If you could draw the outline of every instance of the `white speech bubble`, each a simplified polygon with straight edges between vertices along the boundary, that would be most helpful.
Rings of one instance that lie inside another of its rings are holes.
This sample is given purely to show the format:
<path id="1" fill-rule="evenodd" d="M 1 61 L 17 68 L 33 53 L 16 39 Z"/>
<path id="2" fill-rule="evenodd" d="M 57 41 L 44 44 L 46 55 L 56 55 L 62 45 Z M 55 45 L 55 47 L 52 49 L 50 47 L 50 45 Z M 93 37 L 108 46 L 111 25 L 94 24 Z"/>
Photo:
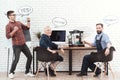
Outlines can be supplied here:
<path id="1" fill-rule="evenodd" d="M 32 13 L 33 12 L 33 8 L 29 6 L 24 6 L 20 8 L 19 8 L 18 12 L 22 15 L 28 15 Z"/>
<path id="2" fill-rule="evenodd" d="M 58 17 L 56 17 L 52 19 L 52 23 L 56 26 L 65 26 L 67 23 L 66 19 Z"/>
<path id="3" fill-rule="evenodd" d="M 110 16 L 106 16 L 103 20 L 106 24 L 111 25 L 117 23 L 119 20 L 117 16 L 109 15 Z"/>

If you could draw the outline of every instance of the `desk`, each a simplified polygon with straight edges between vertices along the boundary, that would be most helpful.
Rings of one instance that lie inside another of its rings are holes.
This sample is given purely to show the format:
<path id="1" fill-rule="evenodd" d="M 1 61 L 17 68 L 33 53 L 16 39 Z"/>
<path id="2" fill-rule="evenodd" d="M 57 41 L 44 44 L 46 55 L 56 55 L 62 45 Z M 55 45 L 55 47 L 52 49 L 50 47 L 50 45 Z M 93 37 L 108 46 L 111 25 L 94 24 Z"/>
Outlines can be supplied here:
<path id="1" fill-rule="evenodd" d="M 96 48 L 94 47 L 64 47 L 64 50 L 69 50 L 69 75 L 73 74 L 72 73 L 72 53 L 73 55 L 72 51 L 75 50 L 96 50 Z M 35 72 L 35 53 L 34 52 L 35 52 L 33 48 L 33 72 L 34 74 Z M 37 60 L 36 63 L 36 71 L 38 67 L 37 66 Z"/>

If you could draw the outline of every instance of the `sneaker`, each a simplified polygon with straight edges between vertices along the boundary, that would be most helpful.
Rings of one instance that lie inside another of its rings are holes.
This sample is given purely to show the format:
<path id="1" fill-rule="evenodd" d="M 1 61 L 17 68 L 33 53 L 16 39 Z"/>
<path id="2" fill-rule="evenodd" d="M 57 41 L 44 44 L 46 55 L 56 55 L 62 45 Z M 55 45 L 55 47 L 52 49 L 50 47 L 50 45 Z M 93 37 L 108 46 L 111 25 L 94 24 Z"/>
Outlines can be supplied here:
<path id="1" fill-rule="evenodd" d="M 31 73 L 28 73 L 24 75 L 27 76 L 33 77 L 36 76 Z"/>
<path id="2" fill-rule="evenodd" d="M 11 73 L 7 76 L 11 79 L 15 78 L 14 77 L 14 74 L 12 73 Z"/>

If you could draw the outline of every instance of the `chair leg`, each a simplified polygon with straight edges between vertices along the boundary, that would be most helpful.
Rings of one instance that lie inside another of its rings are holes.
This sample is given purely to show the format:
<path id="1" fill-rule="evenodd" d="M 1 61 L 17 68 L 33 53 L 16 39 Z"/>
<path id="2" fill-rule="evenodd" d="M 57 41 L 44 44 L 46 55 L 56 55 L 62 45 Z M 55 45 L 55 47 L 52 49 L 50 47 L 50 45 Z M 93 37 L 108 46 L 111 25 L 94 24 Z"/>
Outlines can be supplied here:
<path id="1" fill-rule="evenodd" d="M 94 76 L 95 73 L 98 67 L 99 63 L 97 63 L 95 68 L 93 76 Z"/>
<path id="2" fill-rule="evenodd" d="M 105 69 L 106 65 L 104 62 L 102 62 L 101 67 L 101 79 L 103 79 L 103 75 L 102 75 L 103 73 L 105 78 L 106 75 L 106 67 Z M 104 67 L 103 68 L 103 66 L 104 66 Z M 103 71 L 103 69 L 104 69 L 104 70 Z"/>
<path id="3" fill-rule="evenodd" d="M 35 77 L 38 77 L 39 71 L 41 70 L 42 66 L 40 68 L 40 65 L 38 63 L 38 69 L 36 73 Z M 42 63 L 40 64 L 42 65 Z"/>
<path id="4" fill-rule="evenodd" d="M 38 69 L 35 76 L 38 77 L 39 71 L 39 69 Z"/>
<path id="5" fill-rule="evenodd" d="M 102 65 L 104 65 L 106 67 L 104 63 L 101 64 L 97 63 L 94 71 L 94 74 L 95 74 L 97 67 L 100 67 L 101 70 L 101 80 L 104 78 L 102 76 L 103 71 L 102 71 Z M 111 67 L 109 63 L 108 63 L 108 67 L 112 74 L 113 77 L 113 80 L 115 79 L 115 77 Z M 104 68 L 105 69 L 105 71 L 104 71 L 104 77 L 106 75 L 107 72 L 106 72 L 106 68 Z M 98 65 L 100 65 L 98 66 Z"/>
<path id="6" fill-rule="evenodd" d="M 109 63 L 108 62 L 108 66 L 112 74 L 114 80 L 115 77 L 111 67 Z"/>
<path id="7" fill-rule="evenodd" d="M 101 74 L 100 73 L 101 78 L 100 76 L 101 80 L 102 80 L 102 68 L 101 68 L 102 64 L 98 63 L 97 63 L 95 68 L 93 76 L 94 76 L 95 73 L 98 67 L 101 69 Z"/>
<path id="8" fill-rule="evenodd" d="M 41 70 L 42 67 L 46 68 L 45 67 L 47 68 L 47 80 L 49 80 L 49 63 L 47 62 L 43 62 L 42 64 L 41 62 L 41 67 L 38 66 L 38 69 L 35 76 L 37 78 L 38 75 L 40 70 Z M 38 65 L 39 65 L 39 64 L 38 63 Z"/>
<path id="9" fill-rule="evenodd" d="M 101 75 L 100 76 L 102 76 L 100 77 L 101 78 L 101 80 L 106 76 L 106 73 L 108 73 L 106 72 L 106 64 L 103 62 L 101 64 L 99 64 L 101 70 Z M 103 77 L 103 74 L 104 74 L 104 77 Z M 103 66 L 105 67 L 103 68 Z M 105 71 L 103 72 L 103 71 Z M 104 69 L 104 70 L 103 69 Z"/>
<path id="10" fill-rule="evenodd" d="M 48 63 L 46 64 L 47 70 L 47 77 L 48 75 L 47 80 L 49 80 L 49 67 Z"/>

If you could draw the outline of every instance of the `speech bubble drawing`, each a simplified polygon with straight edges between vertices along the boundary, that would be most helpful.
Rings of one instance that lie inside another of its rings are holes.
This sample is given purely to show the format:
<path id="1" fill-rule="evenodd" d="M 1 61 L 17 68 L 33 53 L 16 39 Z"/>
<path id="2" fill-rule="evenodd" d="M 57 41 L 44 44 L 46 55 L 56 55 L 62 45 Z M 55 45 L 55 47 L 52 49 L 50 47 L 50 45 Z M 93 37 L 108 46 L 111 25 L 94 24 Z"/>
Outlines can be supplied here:
<path id="1" fill-rule="evenodd" d="M 113 15 L 108 15 L 110 16 L 105 16 L 103 20 L 105 24 L 106 23 L 109 27 L 111 25 L 119 22 L 119 18 L 118 17 Z"/>
<path id="2" fill-rule="evenodd" d="M 58 17 L 54 17 L 52 20 L 52 23 L 57 27 L 61 27 L 66 25 L 67 24 L 67 20 L 63 18 Z"/>
<path id="3" fill-rule="evenodd" d="M 31 14 L 33 12 L 33 8 L 29 6 L 22 6 L 24 7 L 20 7 L 18 10 L 19 14 L 23 16 Z"/>

